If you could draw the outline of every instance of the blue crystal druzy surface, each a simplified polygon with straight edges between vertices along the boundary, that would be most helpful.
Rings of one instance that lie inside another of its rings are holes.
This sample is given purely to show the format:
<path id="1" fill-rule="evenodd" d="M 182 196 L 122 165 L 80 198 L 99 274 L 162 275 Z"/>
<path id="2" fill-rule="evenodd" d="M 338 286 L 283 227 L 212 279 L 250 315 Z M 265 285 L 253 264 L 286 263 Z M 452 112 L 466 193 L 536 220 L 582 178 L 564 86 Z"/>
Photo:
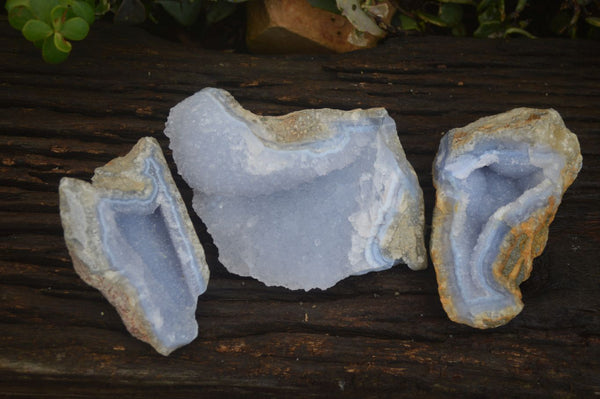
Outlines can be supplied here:
<path id="1" fill-rule="evenodd" d="M 131 153 L 96 170 L 92 185 L 73 179 L 64 179 L 61 183 L 61 211 L 67 244 L 73 257 L 77 272 L 89 283 L 98 288 L 116 307 L 132 334 L 150 343 L 160 352 L 164 354 L 192 341 L 197 335 L 198 328 L 195 319 L 197 297 L 205 291 L 208 281 L 208 271 L 203 253 L 186 211 L 158 145 L 153 139 L 146 138 L 141 140 Z"/>
<path id="2" fill-rule="evenodd" d="M 197 335 L 197 324 L 195 320 L 196 298 L 206 290 L 207 284 L 201 273 L 200 259 L 195 255 L 177 206 L 164 180 L 164 170 L 153 154 L 145 160 L 144 175 L 151 180 L 152 190 L 148 198 L 117 198 L 105 197 L 99 201 L 97 210 L 100 223 L 102 241 L 112 270 L 122 275 L 137 291 L 139 303 L 156 337 L 168 348 L 176 348 L 193 340 Z"/>
<path id="3" fill-rule="evenodd" d="M 556 111 L 521 108 L 506 113 L 484 118 L 465 127 L 451 130 L 442 138 L 434 166 L 434 182 L 437 194 L 432 233 L 431 249 L 443 303 L 449 315 L 453 320 L 482 328 L 497 326 L 505 323 L 521 311 L 523 306 L 518 285 L 529 276 L 533 258 L 541 253 L 546 242 L 549 224 L 553 218 L 564 192 L 574 179 L 581 166 L 581 157 L 576 136 L 567 129 Z"/>
<path id="4" fill-rule="evenodd" d="M 383 109 L 347 111 L 329 110 L 306 110 L 279 117 L 261 117 L 244 110 L 227 92 L 216 89 L 204 89 L 172 108 L 166 130 L 179 172 L 194 190 L 193 207 L 206 224 L 218 248 L 220 261 L 233 273 L 252 276 L 268 284 L 296 289 L 327 288 L 345 277 L 388 268 L 402 260 L 415 270 L 426 266 L 426 257 L 423 242 L 422 194 L 415 173 L 404 156 L 393 121 Z M 405 239 L 402 256 L 393 256 L 383 243 L 400 240 L 387 237 L 391 226 L 401 218 L 405 223 Z"/>

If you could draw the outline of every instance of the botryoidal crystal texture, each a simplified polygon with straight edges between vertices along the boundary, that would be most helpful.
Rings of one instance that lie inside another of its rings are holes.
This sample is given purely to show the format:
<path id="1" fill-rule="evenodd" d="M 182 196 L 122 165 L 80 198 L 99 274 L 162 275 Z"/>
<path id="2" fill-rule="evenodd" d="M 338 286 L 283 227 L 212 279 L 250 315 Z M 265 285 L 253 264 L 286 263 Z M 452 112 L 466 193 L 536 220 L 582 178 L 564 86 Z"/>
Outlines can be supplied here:
<path id="1" fill-rule="evenodd" d="M 206 289 L 209 273 L 201 246 L 156 139 L 147 137 L 141 139 L 125 157 L 115 159 L 95 171 L 91 184 L 77 179 L 63 178 L 60 183 L 60 211 L 66 243 L 76 271 L 85 282 L 98 289 L 117 310 L 130 333 L 137 338 L 150 344 L 161 354 L 167 355 L 175 349 L 192 341 L 197 335 L 198 328 L 195 318 L 197 299 Z"/>
<path id="2" fill-rule="evenodd" d="M 298 111 L 279 117 L 258 116 L 242 108 L 228 92 L 207 87 L 171 109 L 165 131 L 179 172 L 194 191 L 193 207 L 206 225 L 219 251 L 219 259 L 230 272 L 255 278 L 271 286 L 282 286 L 292 289 L 328 288 L 345 277 L 389 268 L 401 260 L 414 270 L 426 268 L 426 253 L 423 241 L 424 218 L 422 193 L 415 173 L 406 158 L 397 136 L 394 122 L 383 108 L 347 111 L 327 109 Z"/>
<path id="3" fill-rule="evenodd" d="M 436 197 L 431 240 L 431 255 L 436 271 L 441 302 L 451 320 L 479 328 L 488 328 L 503 325 L 516 316 L 523 308 L 519 284 L 530 276 L 533 258 L 541 254 L 546 244 L 549 226 L 554 217 L 564 192 L 575 179 L 583 163 L 577 137 L 566 128 L 559 114 L 552 109 L 546 110 L 519 108 L 505 113 L 481 119 L 464 127 L 451 130 L 442 138 L 433 169 Z"/>

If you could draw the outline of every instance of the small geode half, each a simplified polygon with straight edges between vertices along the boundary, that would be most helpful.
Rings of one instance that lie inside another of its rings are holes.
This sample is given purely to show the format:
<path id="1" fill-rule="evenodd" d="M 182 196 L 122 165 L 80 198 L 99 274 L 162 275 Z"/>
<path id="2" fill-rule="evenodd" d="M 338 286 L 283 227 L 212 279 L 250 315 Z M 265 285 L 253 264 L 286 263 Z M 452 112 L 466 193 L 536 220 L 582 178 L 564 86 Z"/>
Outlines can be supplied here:
<path id="1" fill-rule="evenodd" d="M 433 169 L 436 197 L 431 240 L 431 255 L 436 271 L 441 301 L 446 312 L 453 321 L 480 328 L 496 327 L 507 323 L 523 309 L 519 284 L 530 276 L 533 258 L 541 254 L 546 244 L 549 225 L 553 220 L 563 194 L 576 177 L 583 163 L 577 137 L 566 128 L 559 114 L 552 109 L 546 110 L 520 108 L 501 114 L 483 118 L 462 128 L 453 129 L 442 138 Z"/>
<path id="2" fill-rule="evenodd" d="M 98 289 L 117 310 L 130 333 L 137 338 L 150 344 L 163 355 L 167 355 L 175 349 L 192 341 L 198 335 L 195 314 L 198 296 L 205 291 L 209 278 L 209 272 L 202 248 L 160 148 L 155 139 L 147 137 L 141 139 L 126 156 L 114 159 L 104 166 L 96 169 L 91 184 L 72 178 L 63 178 L 60 183 L 60 211 L 65 240 L 76 271 L 85 282 Z"/>

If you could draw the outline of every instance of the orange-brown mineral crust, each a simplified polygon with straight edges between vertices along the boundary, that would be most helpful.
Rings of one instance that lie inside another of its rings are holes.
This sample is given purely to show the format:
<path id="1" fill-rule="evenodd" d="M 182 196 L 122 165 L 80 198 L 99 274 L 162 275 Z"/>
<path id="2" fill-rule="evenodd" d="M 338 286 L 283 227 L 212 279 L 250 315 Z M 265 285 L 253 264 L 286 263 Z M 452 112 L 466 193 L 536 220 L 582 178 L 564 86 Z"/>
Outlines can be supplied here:
<path id="1" fill-rule="evenodd" d="M 434 211 L 430 251 L 436 272 L 441 303 L 451 320 L 479 328 L 490 328 L 505 324 L 521 312 L 523 306 L 519 286 L 531 273 L 533 259 L 541 254 L 546 244 L 549 226 L 555 216 L 563 194 L 577 176 L 582 164 L 579 144 L 575 135 L 567 129 L 557 111 L 520 108 L 505 113 L 481 119 L 465 127 L 450 131 L 442 139 L 433 170 L 437 197 Z"/>

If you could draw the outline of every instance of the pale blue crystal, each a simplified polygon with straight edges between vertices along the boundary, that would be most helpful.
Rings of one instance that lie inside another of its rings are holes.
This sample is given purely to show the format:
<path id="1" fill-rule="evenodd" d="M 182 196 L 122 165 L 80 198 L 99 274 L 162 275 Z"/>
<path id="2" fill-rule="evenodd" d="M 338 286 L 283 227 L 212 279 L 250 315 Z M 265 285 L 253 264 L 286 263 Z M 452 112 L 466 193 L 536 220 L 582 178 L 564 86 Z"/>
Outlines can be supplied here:
<path id="1" fill-rule="evenodd" d="M 434 182 L 437 193 L 437 201 L 434 213 L 431 246 L 432 256 L 438 277 L 442 302 L 451 319 L 480 328 L 494 327 L 505 323 L 519 313 L 523 307 L 518 286 L 529 275 L 533 258 L 541 253 L 547 238 L 547 229 L 558 207 L 563 193 L 575 178 L 581 166 L 581 157 L 576 136 L 567 129 L 556 111 L 521 108 L 506 113 L 484 118 L 465 127 L 451 130 L 442 138 L 434 166 Z"/>
<path id="2" fill-rule="evenodd" d="M 392 120 L 383 109 L 345 111 L 333 110 L 304 110 L 280 117 L 261 117 L 244 110 L 226 91 L 208 88 L 195 94 L 172 109 L 165 129 L 179 172 L 194 190 L 193 206 L 208 228 L 219 250 L 219 259 L 230 272 L 254 277 L 267 284 L 297 289 L 328 288 L 345 277 L 388 268 L 402 260 L 415 270 L 427 266 L 423 241 L 423 208 L 422 193 L 415 174 L 405 157 Z"/>
<path id="3" fill-rule="evenodd" d="M 143 138 L 126 157 L 117 159 L 97 170 L 93 178 L 93 185 L 75 179 L 63 178 L 60 185 L 61 213 L 66 241 L 77 271 L 85 281 L 99 289 L 118 310 L 131 333 L 154 346 L 159 353 L 168 354 L 173 350 L 192 341 L 197 335 L 195 316 L 197 297 L 206 290 L 209 275 L 203 252 L 185 208 L 158 145 L 154 139 Z"/>

